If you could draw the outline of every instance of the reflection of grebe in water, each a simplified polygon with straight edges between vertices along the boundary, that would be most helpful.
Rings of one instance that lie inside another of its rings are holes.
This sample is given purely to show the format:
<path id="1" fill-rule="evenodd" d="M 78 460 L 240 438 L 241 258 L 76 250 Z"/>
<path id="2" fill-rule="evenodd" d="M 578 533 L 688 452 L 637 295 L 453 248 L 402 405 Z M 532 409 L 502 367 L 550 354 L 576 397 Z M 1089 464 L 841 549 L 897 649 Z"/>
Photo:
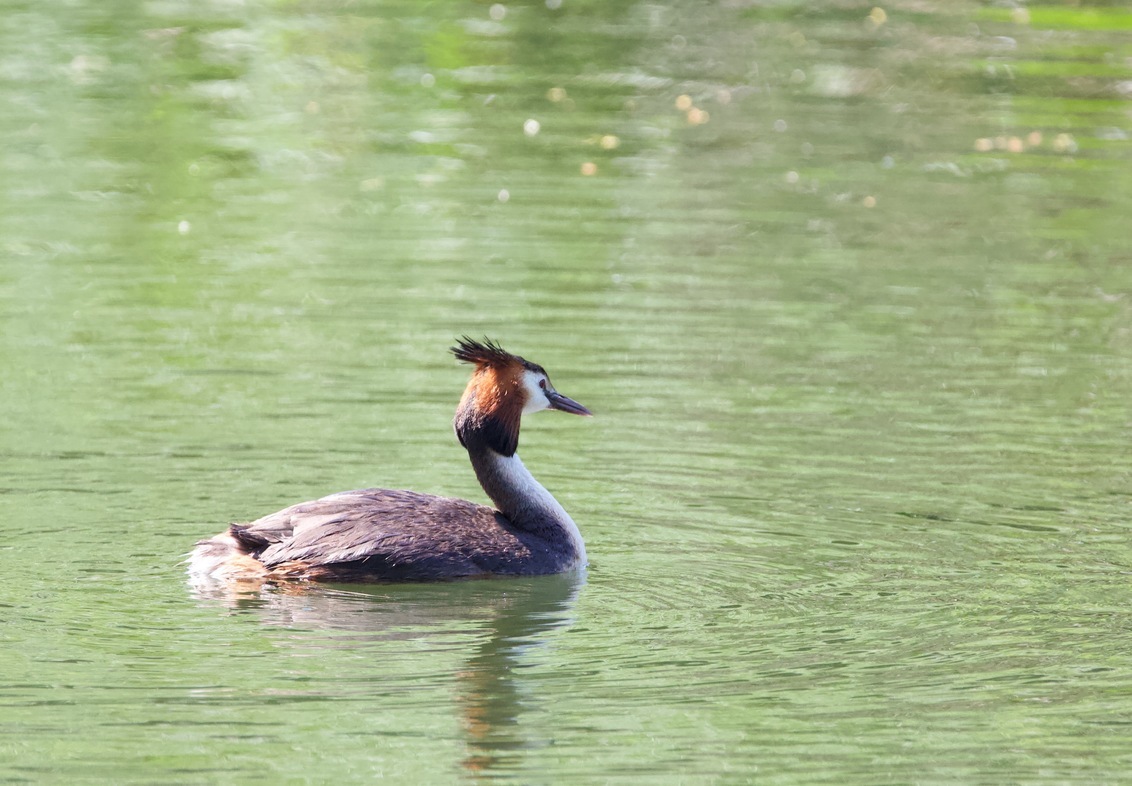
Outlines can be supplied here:
<path id="1" fill-rule="evenodd" d="M 588 409 L 553 389 L 544 368 L 509 353 L 491 341 L 480 343 L 464 337 L 452 351 L 458 359 L 476 366 L 457 410 L 454 425 L 458 439 L 467 450 L 478 480 L 498 510 L 461 500 L 397 490 L 373 489 L 344 492 L 292 506 L 246 525 L 231 525 L 226 532 L 198 543 L 191 556 L 189 571 L 194 579 L 358 581 L 420 581 L 491 575 L 531 575 L 563 572 L 586 564 L 585 548 L 578 528 L 554 497 L 525 468 L 516 453 L 522 414 L 549 409 L 590 416 Z"/>
<path id="2" fill-rule="evenodd" d="M 197 585 L 194 592 L 203 608 L 227 608 L 237 619 L 241 639 L 250 629 L 245 622 L 283 631 L 281 636 L 269 634 L 275 665 L 290 675 L 293 668 L 307 668 L 327 651 L 358 653 L 359 658 L 348 657 L 350 676 L 344 680 L 332 670 L 313 668 L 299 689 L 306 695 L 345 699 L 346 718 L 359 695 L 370 695 L 379 705 L 397 695 L 398 675 L 410 674 L 412 685 L 422 703 L 461 722 L 465 752 L 456 756 L 469 775 L 501 774 L 513 778 L 533 754 L 554 745 L 560 731 L 553 723 L 531 722 L 532 717 L 552 717 L 559 690 L 556 683 L 544 680 L 539 669 L 523 668 L 559 658 L 554 653 L 563 640 L 557 636 L 574 625 L 578 598 L 586 583 L 586 570 L 576 570 L 556 575 L 512 578 L 504 588 L 493 582 L 445 582 L 426 584 L 355 584 L 351 586 L 308 586 L 284 581 L 265 587 L 248 582 L 210 582 Z M 229 669 L 209 691 L 246 690 L 246 675 Z M 453 670 L 436 670 L 421 659 L 421 652 L 440 653 Z M 350 737 L 357 729 L 348 723 L 332 733 Z M 287 655 L 299 657 L 308 667 L 278 661 Z M 447 766 L 446 752 L 434 764 Z"/>

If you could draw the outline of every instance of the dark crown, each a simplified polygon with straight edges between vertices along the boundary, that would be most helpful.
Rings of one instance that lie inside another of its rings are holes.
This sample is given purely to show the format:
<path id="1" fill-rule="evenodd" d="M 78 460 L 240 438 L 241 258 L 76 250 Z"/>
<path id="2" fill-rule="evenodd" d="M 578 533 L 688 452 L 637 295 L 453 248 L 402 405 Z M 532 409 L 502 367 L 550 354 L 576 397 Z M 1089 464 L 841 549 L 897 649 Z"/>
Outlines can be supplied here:
<path id="1" fill-rule="evenodd" d="M 497 343 L 485 337 L 482 342 L 464 336 L 457 340 L 457 346 L 449 348 L 459 361 L 495 368 L 502 368 L 518 363 L 530 370 L 542 372 L 541 367 L 522 358 L 507 352 Z"/>

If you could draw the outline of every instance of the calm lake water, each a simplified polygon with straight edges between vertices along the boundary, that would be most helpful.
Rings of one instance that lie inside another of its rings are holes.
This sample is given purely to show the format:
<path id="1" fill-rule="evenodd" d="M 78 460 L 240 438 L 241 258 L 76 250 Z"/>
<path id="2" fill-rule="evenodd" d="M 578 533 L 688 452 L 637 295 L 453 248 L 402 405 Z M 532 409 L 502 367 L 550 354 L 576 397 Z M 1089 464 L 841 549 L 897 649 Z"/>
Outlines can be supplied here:
<path id="1" fill-rule="evenodd" d="M 869 784 L 1128 783 L 1132 773 L 1132 15 L 1122 3 L 844 2 L 326 2 L 33 2 L 0 1 L 0 572 L 0 781 L 7 783 L 664 783 Z M 188 587 L 181 561 L 196 539 L 307 498 L 378 485 L 485 500 L 449 425 L 467 374 L 445 351 L 463 333 L 488 336 L 546 366 L 559 389 L 594 409 L 592 421 L 544 414 L 527 421 L 521 453 L 582 527 L 592 564 L 584 575 L 450 584 L 199 593 Z"/>

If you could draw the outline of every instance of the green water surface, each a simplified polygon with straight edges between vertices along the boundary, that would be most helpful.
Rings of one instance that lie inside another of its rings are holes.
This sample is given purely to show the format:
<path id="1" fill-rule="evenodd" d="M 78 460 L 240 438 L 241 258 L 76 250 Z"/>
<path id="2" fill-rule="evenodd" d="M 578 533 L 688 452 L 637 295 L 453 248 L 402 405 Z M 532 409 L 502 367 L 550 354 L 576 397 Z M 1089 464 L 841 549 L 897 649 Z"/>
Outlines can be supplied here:
<path id="1" fill-rule="evenodd" d="M 827 2 L 259 2 L 176 0 L 38 3 L 0 0 L 0 776 L 1 783 L 401 783 L 1118 784 L 1132 781 L 1132 18 L 1123 3 Z M 546 413 L 524 423 L 522 457 L 580 524 L 592 563 L 581 575 L 440 585 L 192 592 L 180 562 L 197 539 L 304 499 L 374 485 L 485 500 L 449 425 L 467 374 L 445 351 L 463 334 L 490 336 L 548 369 L 557 387 L 597 413 L 591 421 Z"/>

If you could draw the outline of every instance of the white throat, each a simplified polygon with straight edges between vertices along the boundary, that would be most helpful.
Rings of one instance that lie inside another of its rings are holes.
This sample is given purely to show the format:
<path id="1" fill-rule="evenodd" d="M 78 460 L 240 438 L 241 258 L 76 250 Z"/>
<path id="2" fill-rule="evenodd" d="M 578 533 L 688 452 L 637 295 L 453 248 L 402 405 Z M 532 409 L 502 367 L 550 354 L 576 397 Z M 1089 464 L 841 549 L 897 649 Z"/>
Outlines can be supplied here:
<path id="1" fill-rule="evenodd" d="M 584 542 L 578 527 L 550 492 L 536 480 L 522 462 L 517 453 L 509 457 L 494 455 L 495 463 L 501 480 L 511 487 L 517 495 L 525 500 L 526 506 L 543 509 L 561 526 L 578 554 L 580 567 L 587 564 L 587 559 Z"/>

